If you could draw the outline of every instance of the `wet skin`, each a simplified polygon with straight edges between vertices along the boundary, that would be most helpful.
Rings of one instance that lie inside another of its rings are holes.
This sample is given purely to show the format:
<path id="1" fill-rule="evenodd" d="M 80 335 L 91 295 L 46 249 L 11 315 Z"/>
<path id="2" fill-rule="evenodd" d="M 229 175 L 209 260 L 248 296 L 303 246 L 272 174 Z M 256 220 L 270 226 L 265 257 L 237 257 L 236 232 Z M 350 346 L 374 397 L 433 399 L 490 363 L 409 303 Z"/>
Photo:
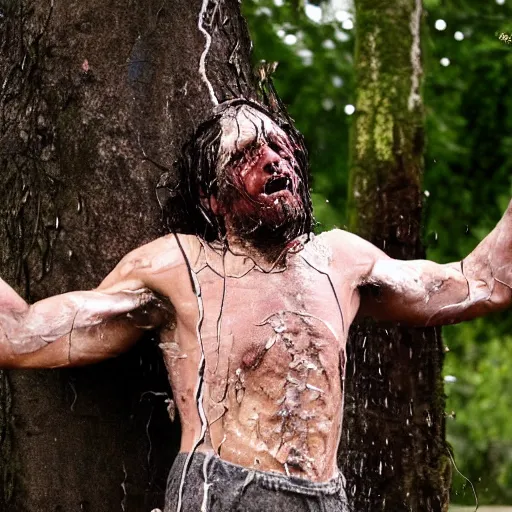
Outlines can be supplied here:
<path id="1" fill-rule="evenodd" d="M 208 422 L 208 435 L 202 449 L 211 448 L 226 460 L 248 467 L 285 472 L 317 480 L 327 480 L 335 474 L 335 456 L 341 426 L 342 394 L 340 364 L 344 367 L 345 334 L 343 322 L 353 316 L 357 308 L 357 300 L 348 281 L 336 283 L 343 312 L 343 319 L 328 278 L 310 267 L 301 252 L 288 255 L 285 266 L 266 273 L 240 256 L 221 254 L 188 236 L 183 243 L 201 289 L 204 314 L 199 331 L 206 359 L 203 404 Z M 194 329 L 169 331 L 162 338 L 162 346 L 180 414 L 192 428 L 182 441 L 182 450 L 190 451 L 201 429 L 193 392 L 197 383 L 197 370 L 201 352 L 195 329 L 199 318 L 198 313 L 191 324 Z M 190 288 L 186 303 L 190 305 L 197 301 Z M 224 269 L 227 277 L 218 273 Z M 177 318 L 182 313 L 178 305 Z"/>
<path id="2" fill-rule="evenodd" d="M 226 221 L 228 251 L 220 243 L 210 246 L 195 236 L 164 236 L 128 254 L 96 290 L 62 295 L 28 306 L 7 284 L 0 280 L 0 367 L 48 367 L 82 365 L 108 358 L 128 349 L 141 336 L 145 322 L 160 329 L 162 350 L 182 425 L 181 450 L 212 450 L 225 460 L 248 467 L 296 475 L 315 481 L 325 481 L 336 474 L 336 453 L 341 431 L 346 338 L 349 327 L 357 315 L 418 326 L 457 322 L 509 307 L 512 303 L 512 202 L 496 229 L 462 262 L 442 266 L 428 261 L 395 261 L 367 242 L 347 232 L 335 230 L 310 239 L 303 237 L 262 254 L 236 231 L 237 216 L 259 217 L 264 222 L 281 222 L 289 212 L 300 211 L 301 205 L 292 152 L 277 127 L 246 112 L 247 122 L 239 121 L 236 133 L 225 128 L 220 153 L 226 165 L 241 149 L 243 162 L 228 166 L 224 178 L 234 186 L 235 194 L 209 198 L 212 209 Z M 160 314 L 161 308 L 153 307 L 148 289 L 169 301 L 174 311 L 172 319 Z M 250 128 L 255 122 L 264 122 L 266 139 Z M 200 378 L 202 355 L 205 359 L 204 378 Z M 379 293 L 364 293 L 369 285 Z M 280 177 L 277 188 L 268 184 Z M 139 315 L 125 315 L 128 310 Z"/>

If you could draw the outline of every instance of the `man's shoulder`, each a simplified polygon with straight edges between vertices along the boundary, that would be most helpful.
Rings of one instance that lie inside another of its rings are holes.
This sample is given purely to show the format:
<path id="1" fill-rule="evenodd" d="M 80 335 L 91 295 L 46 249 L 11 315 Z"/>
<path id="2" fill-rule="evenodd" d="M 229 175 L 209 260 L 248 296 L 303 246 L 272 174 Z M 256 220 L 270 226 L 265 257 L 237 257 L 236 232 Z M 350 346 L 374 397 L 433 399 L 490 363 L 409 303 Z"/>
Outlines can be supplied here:
<path id="1" fill-rule="evenodd" d="M 346 270 L 352 268 L 356 274 L 362 278 L 368 273 L 373 266 L 376 260 L 380 258 L 384 254 L 376 247 L 366 240 L 351 232 L 339 229 L 335 229 L 321 233 L 316 238 L 321 244 L 328 247 L 332 255 L 332 266 Z"/>
<path id="2" fill-rule="evenodd" d="M 194 235 L 173 234 L 169 234 L 153 240 L 129 252 L 120 262 L 121 273 L 126 275 L 130 273 L 147 274 L 159 273 L 173 268 L 183 263 L 197 252 L 199 251 L 200 243 L 198 237 Z"/>
<path id="3" fill-rule="evenodd" d="M 317 239 L 330 247 L 334 250 L 339 250 L 341 249 L 345 251 L 354 249 L 367 250 L 374 246 L 367 241 L 355 234 L 345 230 L 336 228 L 331 230 L 323 232 L 319 235 L 316 236 Z"/>

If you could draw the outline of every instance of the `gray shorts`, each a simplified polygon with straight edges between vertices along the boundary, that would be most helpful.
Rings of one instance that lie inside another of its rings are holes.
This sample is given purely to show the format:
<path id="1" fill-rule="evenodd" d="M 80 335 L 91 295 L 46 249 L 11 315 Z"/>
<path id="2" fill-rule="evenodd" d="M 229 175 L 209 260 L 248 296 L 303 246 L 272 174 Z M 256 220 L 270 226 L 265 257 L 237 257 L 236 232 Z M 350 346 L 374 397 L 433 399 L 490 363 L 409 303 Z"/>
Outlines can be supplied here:
<path id="1" fill-rule="evenodd" d="M 258 471 L 226 462 L 214 455 L 197 452 L 191 457 L 182 492 L 181 512 L 230 512 L 234 511 L 245 512 L 349 512 L 345 492 L 343 486 L 344 478 L 340 475 L 327 482 L 318 483 L 295 477 L 288 477 L 279 473 Z M 187 454 L 179 453 L 173 465 L 168 479 L 164 512 L 177 512 L 179 490 Z"/>

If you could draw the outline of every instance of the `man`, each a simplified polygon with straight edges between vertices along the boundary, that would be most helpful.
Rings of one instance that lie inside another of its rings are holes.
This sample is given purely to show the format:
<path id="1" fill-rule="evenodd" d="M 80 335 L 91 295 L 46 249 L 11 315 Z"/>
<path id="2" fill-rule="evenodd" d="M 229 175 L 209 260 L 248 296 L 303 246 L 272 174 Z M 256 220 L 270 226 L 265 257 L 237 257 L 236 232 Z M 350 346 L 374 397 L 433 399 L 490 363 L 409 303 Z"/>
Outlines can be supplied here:
<path id="1" fill-rule="evenodd" d="M 8 368 L 73 366 L 95 362 L 129 349 L 148 325 L 160 328 L 161 346 L 182 425 L 181 449 L 169 476 L 165 511 L 348 510 L 342 479 L 335 464 L 343 411 L 343 379 L 348 328 L 357 316 L 422 325 L 453 323 L 509 307 L 512 303 L 512 204 L 490 235 L 464 261 L 443 266 L 427 261 L 396 261 L 355 235 L 337 229 L 316 237 L 310 234 L 312 223 L 306 155 L 302 140 L 286 116 L 273 115 L 257 104 L 239 100 L 221 105 L 212 120 L 201 126 L 185 153 L 181 167 L 183 188 L 165 208 L 171 231 L 178 224 L 191 234 L 169 234 L 129 253 L 96 290 L 63 294 L 29 306 L 6 284 L 0 280 L 0 366 Z M 151 292 L 171 303 L 173 315 L 167 316 Z M 186 214 L 181 218 L 169 208 L 181 201 Z"/>

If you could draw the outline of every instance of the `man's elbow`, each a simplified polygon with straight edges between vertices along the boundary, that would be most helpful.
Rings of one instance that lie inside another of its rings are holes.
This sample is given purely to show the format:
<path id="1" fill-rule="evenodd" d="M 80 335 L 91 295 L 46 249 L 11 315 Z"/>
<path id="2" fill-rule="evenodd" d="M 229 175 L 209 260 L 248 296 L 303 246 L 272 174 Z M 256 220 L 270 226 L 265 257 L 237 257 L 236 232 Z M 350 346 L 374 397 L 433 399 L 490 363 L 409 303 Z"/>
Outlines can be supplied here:
<path id="1" fill-rule="evenodd" d="M 505 310 L 512 307 L 512 288 L 504 283 L 496 281 L 494 289 L 492 294 L 490 298 L 491 306 L 493 310 L 500 311 Z"/>

